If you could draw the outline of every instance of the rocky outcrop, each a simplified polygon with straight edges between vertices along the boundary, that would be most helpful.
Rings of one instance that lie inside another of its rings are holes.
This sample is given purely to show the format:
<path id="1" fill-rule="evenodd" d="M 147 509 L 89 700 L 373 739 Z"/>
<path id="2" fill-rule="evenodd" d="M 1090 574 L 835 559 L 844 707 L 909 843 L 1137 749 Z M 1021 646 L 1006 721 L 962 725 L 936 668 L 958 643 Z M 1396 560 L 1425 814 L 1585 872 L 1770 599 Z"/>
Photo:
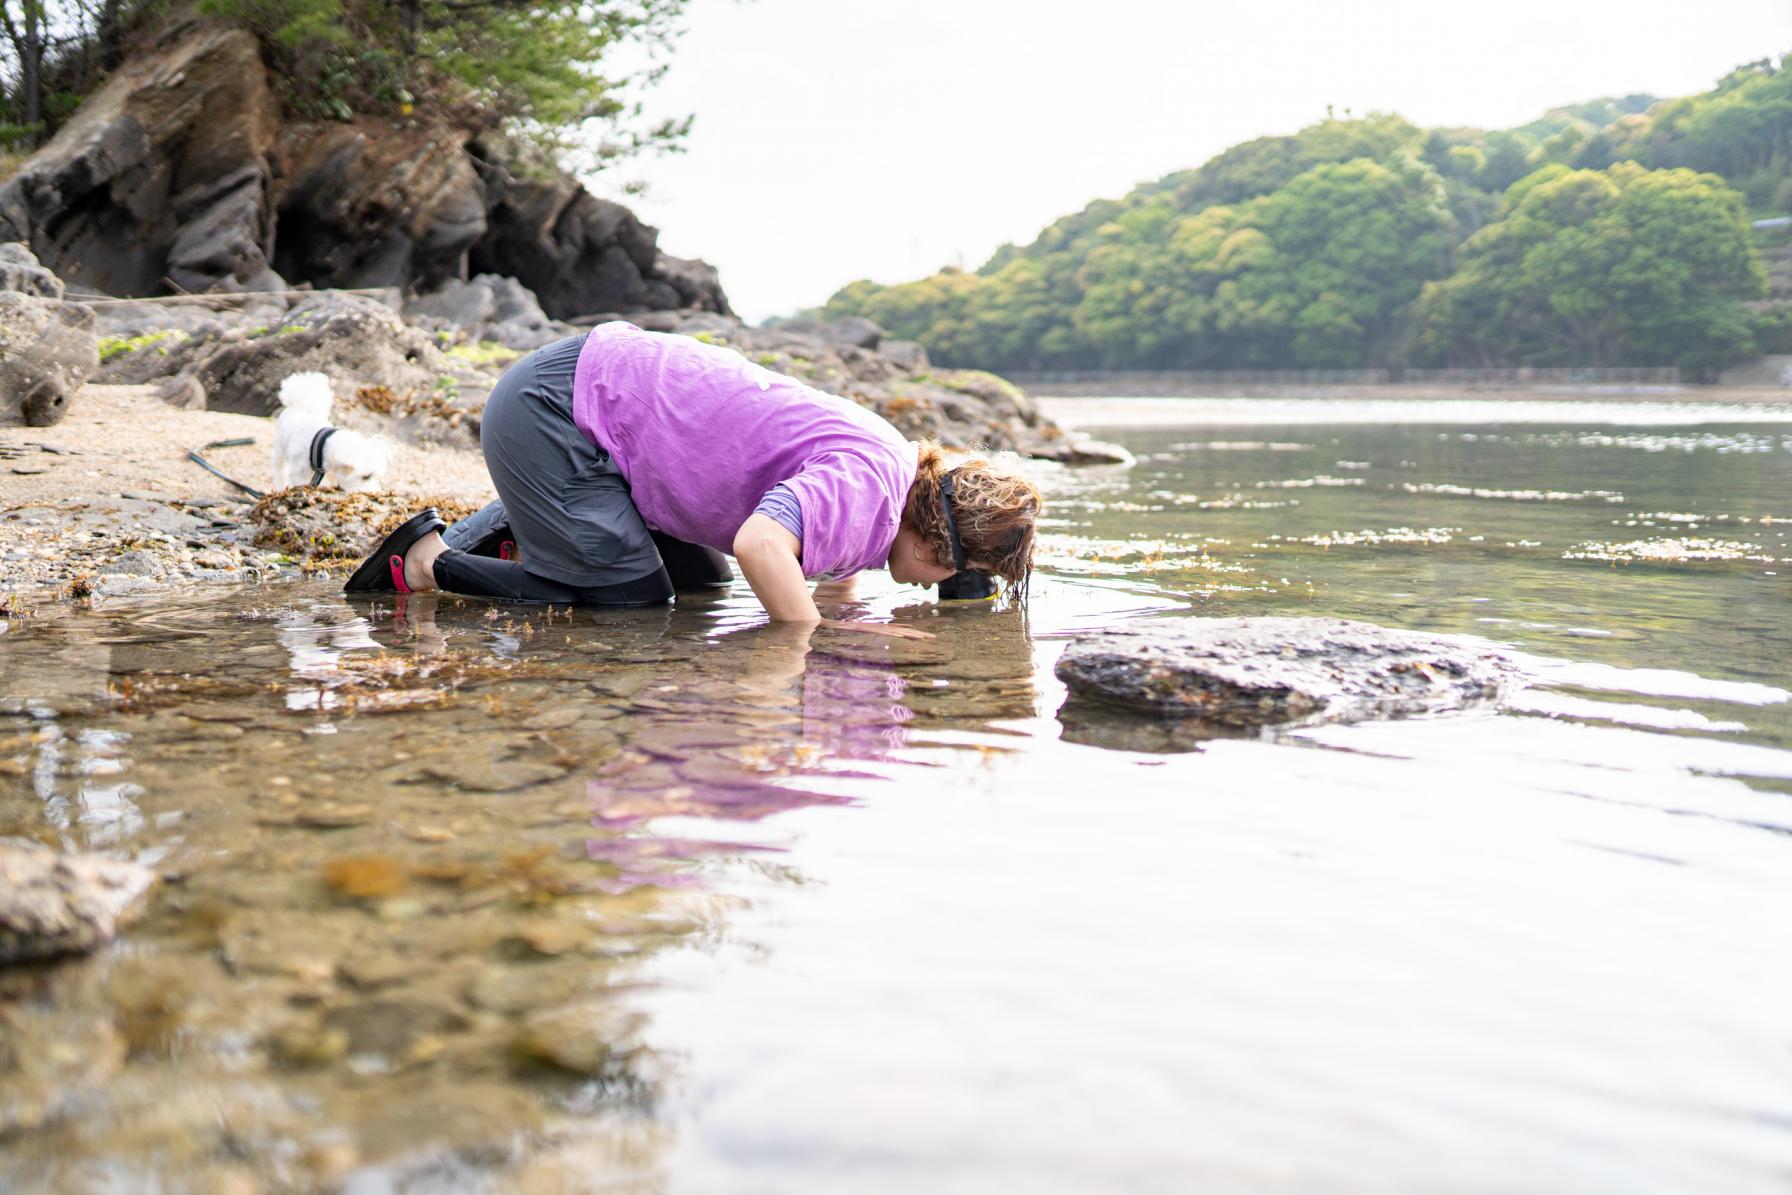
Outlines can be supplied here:
<path id="1" fill-rule="evenodd" d="M 703 263 L 673 258 L 657 251 L 658 230 L 641 222 L 627 207 L 589 195 L 575 180 L 516 146 L 491 140 L 476 147 L 476 163 L 485 188 L 488 230 L 471 249 L 468 260 L 471 270 L 512 276 L 536 295 L 544 312 L 555 319 L 574 320 L 594 312 L 686 307 L 727 314 L 729 308 L 714 270 Z"/>
<path id="2" fill-rule="evenodd" d="M 111 384 L 156 384 L 169 403 L 256 415 L 277 415 L 279 383 L 293 373 L 316 369 L 331 378 L 338 401 L 332 416 L 337 424 L 417 443 L 477 444 L 480 411 L 495 374 L 450 357 L 430 333 L 406 324 L 391 306 L 366 296 L 323 292 L 305 298 L 290 308 L 255 316 L 216 311 L 192 332 L 142 336 L 133 349 L 117 352 L 100 371 L 99 380 Z"/>
<path id="3" fill-rule="evenodd" d="M 80 305 L 14 290 L 0 291 L 0 425 L 17 424 L 44 426 L 58 422 L 65 414 L 77 390 L 99 366 L 93 312 Z M 29 277 L 23 254 L 14 253 L 9 268 Z"/>
<path id="4" fill-rule="evenodd" d="M 0 845 L 0 964 L 89 951 L 113 939 L 118 927 L 136 914 L 155 879 L 154 873 L 139 865 L 87 854 L 62 854 L 46 849 Z"/>
<path id="5" fill-rule="evenodd" d="M 276 104 L 253 35 L 240 29 L 203 25 L 185 27 L 125 64 L 45 146 L 32 155 L 0 189 L 0 240 L 27 241 L 41 261 L 67 282 L 114 295 L 263 288 L 280 285 L 269 273 L 274 239 L 272 150 L 278 125 Z"/>
<path id="6" fill-rule="evenodd" d="M 433 389 L 452 368 L 428 335 L 404 325 L 394 312 L 379 303 L 353 296 L 321 295 L 304 301 L 287 313 L 279 327 L 221 339 L 213 351 L 201 352 L 206 345 L 189 343 L 188 352 L 198 358 L 192 371 L 206 393 L 208 409 L 265 415 L 278 414 L 277 392 L 283 379 L 296 372 L 321 370 L 345 387 L 382 386 L 400 394 Z"/>
<path id="7" fill-rule="evenodd" d="M 404 122 L 367 117 L 344 123 L 284 123 L 254 36 L 239 28 L 188 20 L 176 24 L 136 55 L 0 188 L 0 241 L 23 240 L 63 279 L 113 296 L 284 289 L 290 281 L 323 287 L 430 289 L 479 271 L 512 276 L 538 295 L 547 315 L 561 320 L 594 310 L 686 307 L 725 312 L 729 309 L 713 268 L 659 253 L 656 232 L 625 207 L 591 196 L 577 181 L 524 148 L 491 137 L 476 145 L 436 107 Z"/>
<path id="8" fill-rule="evenodd" d="M 468 281 L 451 281 L 439 289 L 405 302 L 403 312 L 408 321 L 428 329 L 461 332 L 476 341 L 490 341 L 518 351 L 539 347 L 578 331 L 573 325 L 547 318 L 534 294 L 512 278 L 494 274 L 481 274 Z"/>
<path id="9" fill-rule="evenodd" d="M 733 319 L 714 268 L 660 252 L 657 232 L 622 205 L 597 198 L 528 145 L 454 125 L 452 105 L 426 105 L 412 118 L 285 124 L 255 37 L 242 29 L 185 18 L 146 43 L 0 190 L 0 237 L 29 241 L 43 264 L 64 280 L 114 296 L 147 297 L 171 291 L 245 296 L 231 309 L 98 305 L 107 358 L 100 381 L 155 386 L 173 404 L 272 415 L 280 379 L 295 370 L 322 369 L 345 397 L 367 388 L 382 392 L 379 412 L 403 425 L 370 428 L 410 439 L 465 436 L 476 430 L 478 408 L 508 356 L 462 336 L 525 352 L 618 312 L 650 327 L 712 337 L 762 364 L 874 409 L 907 434 L 968 448 L 1006 449 L 1063 460 L 1125 459 L 1071 442 L 1021 392 L 992 374 L 929 368 L 924 350 L 910 342 L 885 344 L 883 330 L 864 318 L 751 330 Z M 292 298 L 312 288 L 383 292 L 395 310 L 406 295 L 405 324 L 377 301 L 339 295 Z M 37 290 L 55 281 L 1 257 L 0 276 Z M 63 401 L 44 388 L 28 417 L 47 420 Z M 351 404 L 345 426 L 364 417 L 364 406 Z"/>
<path id="10" fill-rule="evenodd" d="M 275 265 L 286 278 L 343 288 L 434 286 L 462 276 L 468 250 L 488 232 L 483 186 L 465 151 L 466 133 L 450 128 L 406 126 L 395 129 L 383 121 L 367 120 L 354 124 L 294 125 L 281 130 L 280 147 L 284 176 L 279 194 Z"/>
<path id="11" fill-rule="evenodd" d="M 1191 720 L 1222 729 L 1390 718 L 1458 710 L 1496 699 L 1521 679 L 1515 666 L 1491 647 L 1338 619 L 1273 617 L 1179 620 L 1081 639 L 1064 653 L 1055 670 L 1075 701 L 1089 701 L 1155 716 Z"/>

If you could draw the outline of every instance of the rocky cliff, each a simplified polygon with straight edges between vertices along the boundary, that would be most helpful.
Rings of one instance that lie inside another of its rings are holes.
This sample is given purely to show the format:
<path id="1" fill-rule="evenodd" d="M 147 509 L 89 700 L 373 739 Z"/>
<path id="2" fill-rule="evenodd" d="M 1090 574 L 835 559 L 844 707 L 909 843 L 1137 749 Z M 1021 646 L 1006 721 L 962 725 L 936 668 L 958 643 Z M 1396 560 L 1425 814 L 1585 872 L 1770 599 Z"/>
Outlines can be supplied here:
<path id="1" fill-rule="evenodd" d="M 428 289 L 481 270 L 512 276 L 538 295 L 548 315 L 564 320 L 594 311 L 685 307 L 726 314 L 729 306 L 712 268 L 659 253 L 656 232 L 621 205 L 599 199 L 549 163 L 496 137 L 481 140 L 436 118 L 319 123 L 285 121 L 255 37 L 238 27 L 187 21 L 170 28 L 125 64 L 59 133 L 0 187 L 0 241 L 27 242 L 41 262 L 76 287 L 122 296 L 280 289 L 300 282 L 322 287 Z"/>

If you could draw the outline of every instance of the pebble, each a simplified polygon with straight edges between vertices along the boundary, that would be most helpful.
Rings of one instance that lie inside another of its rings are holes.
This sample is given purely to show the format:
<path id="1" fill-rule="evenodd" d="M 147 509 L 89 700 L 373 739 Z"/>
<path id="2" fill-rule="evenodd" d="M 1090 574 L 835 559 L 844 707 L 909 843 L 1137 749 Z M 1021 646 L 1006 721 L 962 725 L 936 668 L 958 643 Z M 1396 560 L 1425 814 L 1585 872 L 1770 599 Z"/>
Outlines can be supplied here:
<path id="1" fill-rule="evenodd" d="M 483 968 L 469 983 L 465 992 L 467 1000 L 476 1007 L 495 1012 L 514 1013 L 561 1003 L 574 998 L 592 985 L 593 977 L 589 964 L 569 966 L 536 962 L 528 965 Z"/>
<path id="2" fill-rule="evenodd" d="M 549 730 L 565 728 L 580 720 L 586 712 L 575 705 L 561 708 L 545 710 L 526 720 L 523 725 L 530 730 Z"/>
<path id="3" fill-rule="evenodd" d="M 429 777 L 468 791 L 498 793 L 515 791 L 557 779 L 566 774 L 569 769 L 561 765 L 521 763 L 507 763 L 500 766 L 488 766 L 465 770 L 446 765 L 427 765 L 421 770 Z"/>
<path id="4" fill-rule="evenodd" d="M 338 964 L 338 973 L 345 982 L 360 990 L 371 991 L 400 984 L 412 978 L 416 973 L 416 964 L 411 960 L 389 952 L 343 959 Z"/>
<path id="5" fill-rule="evenodd" d="M 590 932 L 585 926 L 563 921 L 546 921 L 527 926 L 517 933 L 517 938 L 535 952 L 543 955 L 556 956 L 576 950 L 590 939 Z"/>
<path id="6" fill-rule="evenodd" d="M 340 1060 L 346 1055 L 349 1045 L 349 1035 L 344 1029 L 309 1026 L 293 1026 L 276 1032 L 268 1041 L 270 1052 L 277 1061 L 289 1067 L 304 1068 L 321 1067 Z"/>
<path id="7" fill-rule="evenodd" d="M 259 819 L 262 825 L 330 829 L 346 828 L 365 824 L 373 819 L 373 806 L 366 804 L 339 804 L 326 802 L 300 811 L 290 816 L 276 816 Z"/>
<path id="8" fill-rule="evenodd" d="M 179 712 L 186 717 L 201 722 L 244 723 L 253 721 L 256 716 L 254 712 L 235 706 L 216 704 L 195 704 L 180 708 Z M 279 785 L 291 783 L 287 777 L 275 777 L 270 779 L 269 783 Z"/>
<path id="9" fill-rule="evenodd" d="M 522 1024 L 514 1047 L 524 1056 L 577 1074 L 591 1076 L 601 1073 L 613 1057 L 631 1051 L 643 1020 L 640 1014 L 631 1012 L 610 1001 L 594 1000 L 529 1015 Z"/>
<path id="10" fill-rule="evenodd" d="M 164 571 L 165 559 L 152 551 L 137 549 L 125 553 L 112 562 L 107 570 L 108 574 L 117 574 L 135 576 L 155 576 Z"/>
<path id="11" fill-rule="evenodd" d="M 337 858 L 325 863 L 322 876 L 331 889 L 354 899 L 371 900 L 395 895 L 406 886 L 408 879 L 406 868 L 387 856 L 367 855 Z"/>

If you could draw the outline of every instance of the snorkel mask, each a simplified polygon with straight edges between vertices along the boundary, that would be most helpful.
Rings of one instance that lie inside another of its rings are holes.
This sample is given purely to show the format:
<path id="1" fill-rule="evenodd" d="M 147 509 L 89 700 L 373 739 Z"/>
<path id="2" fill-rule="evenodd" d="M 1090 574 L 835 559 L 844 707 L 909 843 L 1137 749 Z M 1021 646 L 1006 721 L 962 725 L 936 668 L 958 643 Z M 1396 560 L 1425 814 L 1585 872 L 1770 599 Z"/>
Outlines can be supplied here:
<path id="1" fill-rule="evenodd" d="M 953 474 L 949 472 L 941 477 L 941 502 L 956 572 L 938 584 L 939 596 L 942 601 L 986 600 L 995 597 L 997 590 L 995 578 L 987 572 L 966 568 L 963 548 L 955 522 L 953 502 Z"/>

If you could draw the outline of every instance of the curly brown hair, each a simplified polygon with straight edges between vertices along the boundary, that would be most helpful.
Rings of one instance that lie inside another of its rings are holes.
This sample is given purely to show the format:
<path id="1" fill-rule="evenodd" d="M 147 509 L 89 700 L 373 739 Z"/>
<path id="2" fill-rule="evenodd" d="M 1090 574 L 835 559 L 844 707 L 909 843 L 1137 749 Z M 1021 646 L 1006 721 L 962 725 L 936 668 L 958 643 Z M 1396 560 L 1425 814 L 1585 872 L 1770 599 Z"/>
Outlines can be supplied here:
<path id="1" fill-rule="evenodd" d="M 922 440 L 916 478 L 909 491 L 902 518 L 933 549 L 939 562 L 949 565 L 954 559 L 941 499 L 942 478 L 952 476 L 954 520 L 966 561 L 986 565 L 1009 585 L 1011 592 L 1024 601 L 1032 568 L 1037 520 L 1044 507 L 1041 495 L 1032 483 L 981 458 L 972 458 L 948 470 L 938 442 Z"/>

